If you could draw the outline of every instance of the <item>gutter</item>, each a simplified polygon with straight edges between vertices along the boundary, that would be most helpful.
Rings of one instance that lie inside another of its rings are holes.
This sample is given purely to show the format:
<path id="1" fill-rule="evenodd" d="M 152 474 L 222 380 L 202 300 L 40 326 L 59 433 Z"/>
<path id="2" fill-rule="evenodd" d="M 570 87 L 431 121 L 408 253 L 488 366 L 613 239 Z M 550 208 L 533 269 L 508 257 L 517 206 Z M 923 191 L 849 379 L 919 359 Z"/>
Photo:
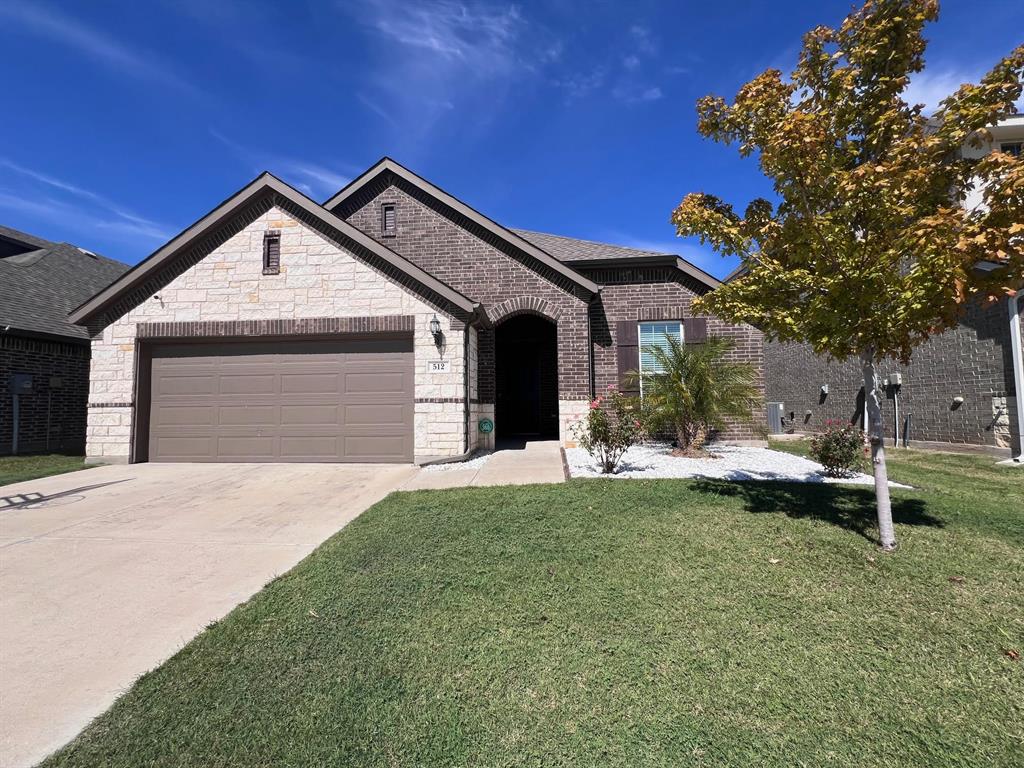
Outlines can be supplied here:
<path id="1" fill-rule="evenodd" d="M 1019 317 L 1022 299 L 1024 299 L 1024 290 L 1018 290 L 1016 295 L 1007 299 L 1010 327 L 1010 334 L 1016 407 L 1017 454 L 1011 459 L 1016 463 L 1024 463 L 1024 352 L 1022 352 L 1022 336 L 1021 323 Z"/>

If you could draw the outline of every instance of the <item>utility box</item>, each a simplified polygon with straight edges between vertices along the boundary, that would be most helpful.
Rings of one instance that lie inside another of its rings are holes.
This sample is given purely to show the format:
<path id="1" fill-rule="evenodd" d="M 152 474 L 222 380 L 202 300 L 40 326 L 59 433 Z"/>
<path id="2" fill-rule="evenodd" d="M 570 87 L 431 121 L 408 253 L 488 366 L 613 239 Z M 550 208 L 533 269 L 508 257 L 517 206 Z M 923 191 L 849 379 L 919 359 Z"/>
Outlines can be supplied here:
<path id="1" fill-rule="evenodd" d="M 768 429 L 770 434 L 783 434 L 783 421 L 784 403 L 780 402 L 767 402 L 767 415 Z"/>
<path id="2" fill-rule="evenodd" d="M 33 378 L 31 374 L 21 373 L 15 373 L 11 375 L 10 383 L 11 393 L 16 395 L 29 394 L 33 391 Z"/>

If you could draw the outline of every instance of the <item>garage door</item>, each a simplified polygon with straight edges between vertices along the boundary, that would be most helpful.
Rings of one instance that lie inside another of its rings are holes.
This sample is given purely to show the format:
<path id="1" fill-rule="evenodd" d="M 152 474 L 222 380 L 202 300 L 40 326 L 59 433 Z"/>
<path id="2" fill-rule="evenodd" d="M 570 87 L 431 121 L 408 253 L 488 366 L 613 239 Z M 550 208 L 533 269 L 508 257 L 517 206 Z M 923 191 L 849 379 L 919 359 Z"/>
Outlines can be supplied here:
<path id="1" fill-rule="evenodd" d="M 411 339 L 379 338 L 332 341 L 233 342 L 213 344 L 165 344 L 152 349 L 150 385 L 149 461 L 224 462 L 412 462 L 413 456 L 413 356 Z"/>

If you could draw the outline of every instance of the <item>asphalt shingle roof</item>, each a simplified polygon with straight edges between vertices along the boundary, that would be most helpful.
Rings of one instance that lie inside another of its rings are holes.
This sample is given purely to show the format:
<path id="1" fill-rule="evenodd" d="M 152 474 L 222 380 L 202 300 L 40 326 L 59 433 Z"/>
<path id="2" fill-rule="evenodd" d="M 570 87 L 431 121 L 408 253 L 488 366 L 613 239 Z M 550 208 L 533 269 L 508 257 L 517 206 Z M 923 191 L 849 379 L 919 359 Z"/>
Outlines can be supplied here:
<path id="1" fill-rule="evenodd" d="M 596 259 L 618 259 L 673 255 L 662 252 L 650 251 L 538 232 L 514 228 L 510 230 L 562 262 L 567 262 Z"/>
<path id="2" fill-rule="evenodd" d="M 0 257 L 0 331 L 9 326 L 13 329 L 85 339 L 89 337 L 85 328 L 71 324 L 67 318 L 69 312 L 130 269 L 123 263 L 84 251 L 68 243 L 56 243 L 0 225 L 0 241 L 16 241 L 31 250 Z"/>

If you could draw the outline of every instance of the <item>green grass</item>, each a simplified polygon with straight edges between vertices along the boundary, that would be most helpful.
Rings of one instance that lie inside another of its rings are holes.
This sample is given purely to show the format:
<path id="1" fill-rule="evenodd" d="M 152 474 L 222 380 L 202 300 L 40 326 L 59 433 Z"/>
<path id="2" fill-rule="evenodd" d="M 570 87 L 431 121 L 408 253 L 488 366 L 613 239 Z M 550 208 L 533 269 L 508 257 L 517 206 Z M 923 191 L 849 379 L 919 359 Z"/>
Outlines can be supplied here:
<path id="1" fill-rule="evenodd" d="M 1024 646 L 1024 486 L 1020 472 L 980 458 L 909 454 L 893 461 L 893 476 L 920 488 L 893 493 L 900 551 L 885 556 L 873 542 L 871 489 L 777 483 L 579 480 L 564 485 L 395 493 L 363 515 L 290 572 L 208 630 L 134 687 L 46 766 L 1020 766 L 1024 747 L 1024 664 L 1005 653 Z"/>
<path id="2" fill-rule="evenodd" d="M 0 486 L 78 470 L 86 468 L 83 457 L 52 454 L 46 455 L 0 456 Z"/>

